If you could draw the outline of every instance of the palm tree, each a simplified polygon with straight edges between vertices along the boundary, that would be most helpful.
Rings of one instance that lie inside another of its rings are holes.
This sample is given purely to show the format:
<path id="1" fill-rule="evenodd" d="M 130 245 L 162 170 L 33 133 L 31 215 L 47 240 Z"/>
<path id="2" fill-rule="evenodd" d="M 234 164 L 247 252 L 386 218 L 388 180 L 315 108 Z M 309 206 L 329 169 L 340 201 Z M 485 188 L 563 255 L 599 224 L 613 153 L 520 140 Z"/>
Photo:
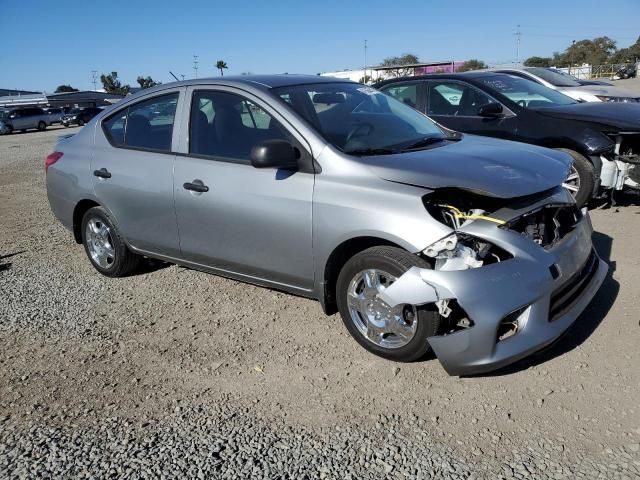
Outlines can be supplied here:
<path id="1" fill-rule="evenodd" d="M 225 61 L 221 60 L 218 60 L 216 64 L 216 69 L 217 67 L 220 71 L 222 77 L 224 74 L 223 70 L 228 68 L 228 67 Z"/>

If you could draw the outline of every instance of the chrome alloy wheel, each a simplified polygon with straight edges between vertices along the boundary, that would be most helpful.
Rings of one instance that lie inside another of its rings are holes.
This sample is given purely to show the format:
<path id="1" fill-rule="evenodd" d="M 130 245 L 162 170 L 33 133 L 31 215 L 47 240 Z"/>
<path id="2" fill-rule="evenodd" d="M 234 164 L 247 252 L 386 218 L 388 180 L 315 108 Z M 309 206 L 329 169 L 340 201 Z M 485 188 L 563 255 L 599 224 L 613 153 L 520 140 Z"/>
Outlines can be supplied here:
<path id="1" fill-rule="evenodd" d="M 571 195 L 575 197 L 580 189 L 581 184 L 579 175 L 577 169 L 572 164 L 569 174 L 563 183 L 563 187 L 570 191 Z"/>
<path id="2" fill-rule="evenodd" d="M 92 218 L 87 222 L 86 229 L 86 235 L 87 247 L 92 260 L 102 268 L 106 269 L 111 267 L 115 260 L 115 249 L 112 242 L 111 231 L 108 225 L 98 218 Z"/>
<path id="3" fill-rule="evenodd" d="M 351 320 L 361 334 L 371 342 L 381 347 L 390 349 L 403 347 L 411 341 L 415 334 L 417 326 L 417 313 L 414 305 L 398 305 L 392 308 L 376 296 L 397 279 L 383 270 L 370 269 L 357 273 L 350 282 L 347 294 L 347 302 Z"/>

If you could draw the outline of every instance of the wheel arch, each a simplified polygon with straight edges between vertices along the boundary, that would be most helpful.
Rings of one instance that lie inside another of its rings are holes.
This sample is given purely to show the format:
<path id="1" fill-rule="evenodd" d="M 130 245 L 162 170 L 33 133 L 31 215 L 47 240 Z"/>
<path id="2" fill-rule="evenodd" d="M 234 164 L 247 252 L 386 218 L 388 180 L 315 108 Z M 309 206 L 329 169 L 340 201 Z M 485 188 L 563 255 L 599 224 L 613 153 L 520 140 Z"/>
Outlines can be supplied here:
<path id="1" fill-rule="evenodd" d="M 337 279 L 340 272 L 345 263 L 352 257 L 358 253 L 374 246 L 390 246 L 400 248 L 408 251 L 407 249 L 395 241 L 377 236 L 357 236 L 344 241 L 335 247 L 328 257 L 323 267 L 320 294 L 320 300 L 323 310 L 328 316 L 338 312 L 336 296 L 336 289 Z"/>
<path id="2" fill-rule="evenodd" d="M 94 200 L 90 199 L 84 199 L 79 201 L 74 208 L 72 218 L 72 229 L 74 237 L 76 243 L 81 244 L 82 242 L 82 233 L 81 231 L 82 219 L 87 211 L 91 208 L 96 207 L 101 205 Z"/>

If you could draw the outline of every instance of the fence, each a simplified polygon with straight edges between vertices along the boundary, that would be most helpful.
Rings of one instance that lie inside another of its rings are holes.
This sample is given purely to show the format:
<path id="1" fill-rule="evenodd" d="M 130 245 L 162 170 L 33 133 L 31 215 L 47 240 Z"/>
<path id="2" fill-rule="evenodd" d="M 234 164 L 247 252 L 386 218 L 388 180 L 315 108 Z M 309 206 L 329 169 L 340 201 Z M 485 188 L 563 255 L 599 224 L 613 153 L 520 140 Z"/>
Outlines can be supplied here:
<path id="1" fill-rule="evenodd" d="M 615 75 L 620 69 L 630 65 L 628 64 L 605 64 L 601 65 L 586 65 L 573 67 L 557 68 L 559 70 L 565 72 L 578 78 L 587 80 L 590 79 L 609 79 Z"/>

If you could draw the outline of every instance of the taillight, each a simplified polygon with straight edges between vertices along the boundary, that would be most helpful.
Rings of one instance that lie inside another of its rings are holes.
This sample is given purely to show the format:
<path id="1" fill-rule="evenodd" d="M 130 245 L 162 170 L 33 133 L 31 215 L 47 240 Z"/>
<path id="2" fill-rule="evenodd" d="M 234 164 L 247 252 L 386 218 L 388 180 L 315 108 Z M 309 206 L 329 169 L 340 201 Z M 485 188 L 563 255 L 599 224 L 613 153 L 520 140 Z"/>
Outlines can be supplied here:
<path id="1" fill-rule="evenodd" d="M 46 157 L 44 165 L 45 167 L 45 173 L 46 173 L 49 167 L 57 162 L 63 155 L 63 153 L 57 151 L 50 154 Z"/>

